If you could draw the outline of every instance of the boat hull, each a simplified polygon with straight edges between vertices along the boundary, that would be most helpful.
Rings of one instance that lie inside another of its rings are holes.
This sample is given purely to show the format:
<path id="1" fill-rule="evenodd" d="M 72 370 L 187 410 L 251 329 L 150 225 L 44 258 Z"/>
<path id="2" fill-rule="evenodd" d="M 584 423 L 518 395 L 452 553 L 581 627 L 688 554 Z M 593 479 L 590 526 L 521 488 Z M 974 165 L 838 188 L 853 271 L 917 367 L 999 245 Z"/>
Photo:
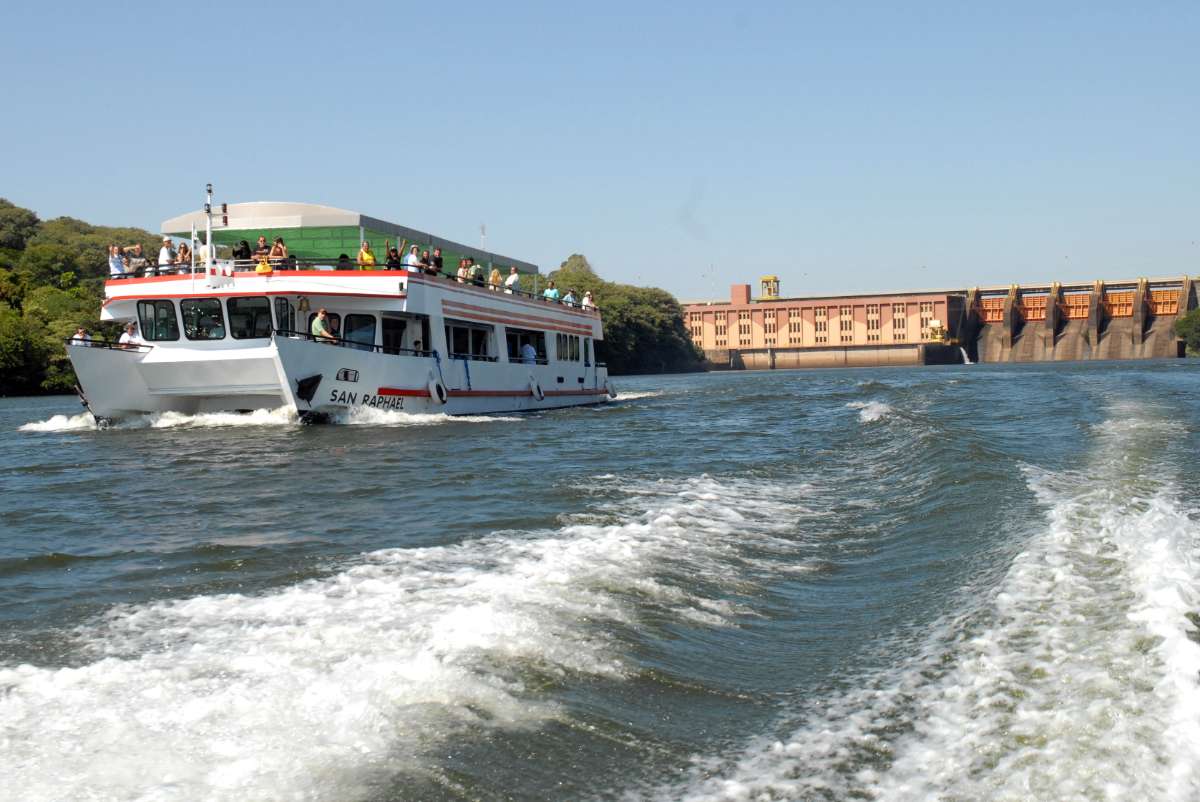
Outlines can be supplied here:
<path id="1" fill-rule="evenodd" d="M 287 403 L 303 416 L 319 417 L 342 414 L 357 408 L 457 415 L 521 412 L 603 403 L 609 400 L 607 371 L 602 367 L 580 363 L 529 364 L 445 358 L 412 354 L 391 354 L 367 348 L 320 343 L 309 339 L 277 336 L 275 341 L 279 383 Z"/>

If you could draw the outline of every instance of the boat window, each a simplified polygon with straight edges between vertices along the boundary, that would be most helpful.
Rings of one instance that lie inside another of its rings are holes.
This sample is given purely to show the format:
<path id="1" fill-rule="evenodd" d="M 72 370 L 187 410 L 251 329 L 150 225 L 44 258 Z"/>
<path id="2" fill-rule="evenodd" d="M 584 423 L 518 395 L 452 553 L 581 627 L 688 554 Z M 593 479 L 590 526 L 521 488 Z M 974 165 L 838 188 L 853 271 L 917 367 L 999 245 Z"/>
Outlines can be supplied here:
<path id="1" fill-rule="evenodd" d="M 556 337 L 556 353 L 558 361 L 580 361 L 581 356 L 580 349 L 580 338 L 577 336 L 559 333 Z"/>
<path id="2" fill-rule="evenodd" d="M 496 358 L 491 353 L 490 344 L 493 327 L 486 325 L 454 320 L 447 322 L 445 327 L 447 343 L 452 356 L 469 356 L 478 358 L 491 359 Z"/>
<path id="3" fill-rule="evenodd" d="M 584 338 L 584 362 L 585 366 L 590 366 L 592 361 L 591 354 L 592 349 L 590 338 Z"/>
<path id="4" fill-rule="evenodd" d="M 366 346 L 373 346 L 375 341 L 376 319 L 374 315 L 364 314 L 347 314 L 345 321 L 346 325 L 342 337 L 347 340 Z"/>
<path id="5" fill-rule="evenodd" d="M 276 326 L 280 329 L 286 331 L 291 331 L 295 330 L 296 320 L 296 313 L 295 308 L 285 297 L 275 297 Z"/>
<path id="6" fill-rule="evenodd" d="M 545 333 L 541 331 L 515 328 L 509 327 L 506 331 L 507 348 L 510 362 L 521 362 L 521 348 L 527 343 L 533 346 L 537 355 L 537 360 L 544 365 L 547 359 Z"/>
<path id="7" fill-rule="evenodd" d="M 191 340 L 217 340 L 225 338 L 225 327 L 220 300 L 215 298 L 201 298 L 197 299 L 185 299 L 180 302 L 180 309 L 182 316 L 185 336 Z"/>
<path id="8" fill-rule="evenodd" d="M 327 312 L 326 320 L 330 332 L 334 337 L 341 338 L 341 318 L 340 314 Z M 306 333 L 311 333 L 313 321 L 316 319 L 317 313 L 312 311 L 308 318 Z"/>
<path id="9" fill-rule="evenodd" d="M 382 345 L 384 353 L 395 354 L 400 353 L 400 349 L 404 348 L 404 339 L 407 327 L 407 321 L 400 319 L 385 316 L 382 320 Z"/>
<path id="10" fill-rule="evenodd" d="M 267 338 L 271 333 L 271 320 L 270 303 L 266 297 L 231 297 L 226 300 L 228 313 L 230 334 L 236 339 Z"/>
<path id="11" fill-rule="evenodd" d="M 179 329 L 173 302 L 169 300 L 144 300 L 137 303 L 141 337 L 148 341 L 175 341 L 179 339 Z"/>

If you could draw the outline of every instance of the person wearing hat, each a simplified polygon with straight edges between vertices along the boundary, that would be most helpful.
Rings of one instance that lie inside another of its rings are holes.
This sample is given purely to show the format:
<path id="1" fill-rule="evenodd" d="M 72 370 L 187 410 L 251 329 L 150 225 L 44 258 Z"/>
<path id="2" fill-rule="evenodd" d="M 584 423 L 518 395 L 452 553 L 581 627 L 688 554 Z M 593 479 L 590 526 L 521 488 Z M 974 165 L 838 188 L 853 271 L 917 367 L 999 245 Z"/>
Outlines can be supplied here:
<path id="1" fill-rule="evenodd" d="M 172 245 L 172 241 L 170 237 L 164 236 L 158 259 L 158 275 L 164 275 L 169 274 L 176 260 L 176 254 Z"/>
<path id="2" fill-rule="evenodd" d="M 138 336 L 136 323 L 130 321 L 126 326 L 124 331 L 119 338 L 119 344 L 122 346 L 134 346 L 143 344 L 142 339 Z"/>
<path id="3" fill-rule="evenodd" d="M 582 308 L 593 308 L 595 305 L 592 292 L 590 291 L 586 291 L 583 296 L 581 304 Z"/>

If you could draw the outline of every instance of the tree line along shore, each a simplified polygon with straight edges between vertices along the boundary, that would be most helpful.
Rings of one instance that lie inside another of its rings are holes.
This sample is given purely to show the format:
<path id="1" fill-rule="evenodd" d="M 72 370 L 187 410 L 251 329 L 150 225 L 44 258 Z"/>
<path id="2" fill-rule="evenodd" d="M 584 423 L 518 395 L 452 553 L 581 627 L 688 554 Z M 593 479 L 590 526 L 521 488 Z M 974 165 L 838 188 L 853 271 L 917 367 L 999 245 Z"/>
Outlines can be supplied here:
<path id="1" fill-rule="evenodd" d="M 100 339 L 117 339 L 120 324 L 99 321 L 110 244 L 130 247 L 139 242 L 147 254 L 156 254 L 162 237 L 140 228 L 97 226 L 67 216 L 41 221 L 35 212 L 0 198 L 0 396 L 71 393 L 77 382 L 63 344 L 82 325 Z M 590 290 L 603 313 L 605 340 L 597 343 L 597 359 L 607 362 L 611 375 L 700 371 L 702 356 L 688 336 L 679 302 L 665 290 L 608 282 L 597 275 L 583 255 L 573 254 L 547 276 L 563 289 L 572 288 L 580 295 Z M 521 280 L 532 290 L 532 277 Z"/>

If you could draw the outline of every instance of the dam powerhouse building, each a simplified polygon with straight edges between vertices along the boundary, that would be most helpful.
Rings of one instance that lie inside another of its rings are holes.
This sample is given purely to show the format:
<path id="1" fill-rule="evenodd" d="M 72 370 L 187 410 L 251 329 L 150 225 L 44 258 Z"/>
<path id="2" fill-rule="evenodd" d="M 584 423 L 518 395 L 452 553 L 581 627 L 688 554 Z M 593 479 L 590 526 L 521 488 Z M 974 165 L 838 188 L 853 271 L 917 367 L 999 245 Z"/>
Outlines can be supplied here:
<path id="1" fill-rule="evenodd" d="M 1085 284 L 1051 284 L 837 296 L 781 297 L 778 277 L 763 276 L 758 297 L 752 297 L 750 284 L 732 285 L 730 300 L 684 303 L 684 319 L 691 336 L 712 368 L 755 369 L 897 365 L 1107 359 L 1169 358 L 1184 356 L 1184 346 L 1173 330 L 1178 317 L 1197 307 L 1192 278 L 1135 279 Z"/>

